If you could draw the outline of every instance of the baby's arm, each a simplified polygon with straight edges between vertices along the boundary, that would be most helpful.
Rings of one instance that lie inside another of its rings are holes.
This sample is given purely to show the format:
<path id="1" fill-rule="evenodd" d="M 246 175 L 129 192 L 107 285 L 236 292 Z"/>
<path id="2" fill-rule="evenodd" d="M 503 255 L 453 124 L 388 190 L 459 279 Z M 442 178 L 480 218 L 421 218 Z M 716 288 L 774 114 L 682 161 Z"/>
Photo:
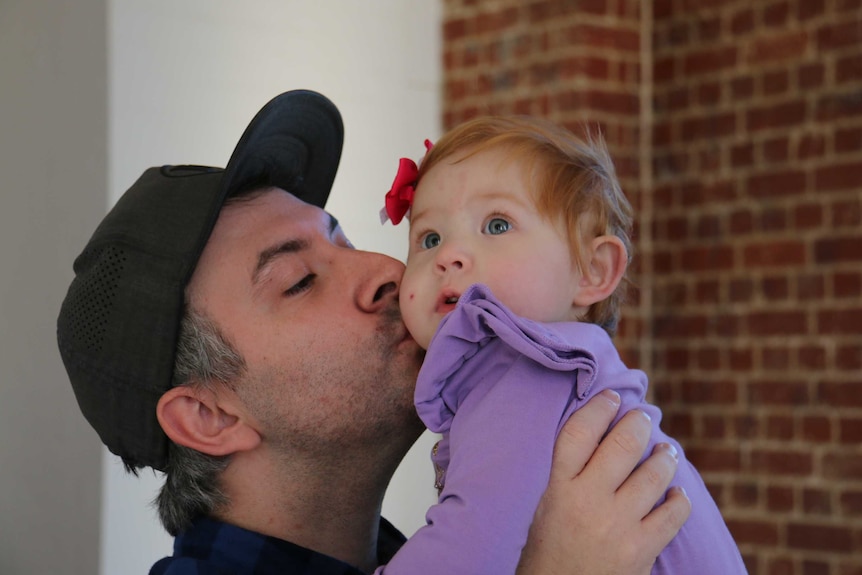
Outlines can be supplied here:
<path id="1" fill-rule="evenodd" d="M 450 461 L 439 503 L 431 507 L 427 514 L 427 525 L 420 529 L 381 571 L 387 575 L 447 574 L 452 575 L 498 575 L 515 572 L 535 511 L 548 483 L 556 433 L 572 396 L 572 376 L 570 372 L 542 373 L 541 381 L 537 380 L 536 363 L 521 357 L 501 377 L 485 378 L 469 394 L 459 406 L 449 433 Z"/>

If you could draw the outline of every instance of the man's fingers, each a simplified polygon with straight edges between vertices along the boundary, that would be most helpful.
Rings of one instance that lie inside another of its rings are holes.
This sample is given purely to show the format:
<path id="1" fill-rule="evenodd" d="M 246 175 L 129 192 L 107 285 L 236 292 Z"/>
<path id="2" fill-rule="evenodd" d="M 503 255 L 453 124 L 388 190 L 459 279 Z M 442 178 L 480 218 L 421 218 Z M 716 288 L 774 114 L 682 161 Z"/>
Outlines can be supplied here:
<path id="1" fill-rule="evenodd" d="M 562 429 L 555 444 L 553 464 L 551 471 L 551 481 L 567 481 L 578 475 L 593 455 L 599 442 L 616 415 L 620 405 L 620 397 L 615 391 L 606 390 L 593 398 L 571 416 Z"/>
<path id="2" fill-rule="evenodd" d="M 685 491 L 680 486 L 669 489 L 666 500 L 660 505 L 651 511 L 642 523 L 648 532 L 655 536 L 651 552 L 657 557 L 665 547 L 676 535 L 683 524 L 689 516 L 691 511 L 691 503 Z"/>
<path id="3" fill-rule="evenodd" d="M 601 475 L 601 484 L 606 485 L 608 489 L 615 490 L 619 488 L 639 463 L 648 444 L 652 428 L 649 417 L 643 411 L 633 410 L 625 415 L 601 441 L 592 458 L 591 465 L 583 472 L 582 477 L 587 479 L 594 473 Z M 652 500 L 658 500 L 658 496 Z"/>
<path id="4" fill-rule="evenodd" d="M 676 448 L 668 443 L 660 443 L 654 448 L 652 453 L 630 476 L 617 492 L 617 496 L 625 507 L 630 508 L 641 517 L 646 516 L 652 508 L 654 502 L 659 500 L 665 492 L 674 476 L 678 463 L 678 454 Z"/>

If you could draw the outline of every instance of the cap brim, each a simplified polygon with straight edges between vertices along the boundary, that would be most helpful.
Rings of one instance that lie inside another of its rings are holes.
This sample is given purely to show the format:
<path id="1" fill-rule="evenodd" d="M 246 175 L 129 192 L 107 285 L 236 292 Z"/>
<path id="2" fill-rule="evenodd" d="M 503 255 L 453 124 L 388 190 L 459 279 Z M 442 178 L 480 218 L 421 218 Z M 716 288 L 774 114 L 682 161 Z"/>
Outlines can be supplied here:
<path id="1" fill-rule="evenodd" d="M 223 190 L 227 197 L 251 186 L 269 185 L 284 189 L 306 202 L 322 208 L 326 203 L 339 165 L 343 142 L 343 124 L 337 108 L 325 97 L 318 93 L 304 90 L 297 90 L 281 94 L 268 102 L 252 120 L 241 137 L 227 165 L 223 179 Z"/>

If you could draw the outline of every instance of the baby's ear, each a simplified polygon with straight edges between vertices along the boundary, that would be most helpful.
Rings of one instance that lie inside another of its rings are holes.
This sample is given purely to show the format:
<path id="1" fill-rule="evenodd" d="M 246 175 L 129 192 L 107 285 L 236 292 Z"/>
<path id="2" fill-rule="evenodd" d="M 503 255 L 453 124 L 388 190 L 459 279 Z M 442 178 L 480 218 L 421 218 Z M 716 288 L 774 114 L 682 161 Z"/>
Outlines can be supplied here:
<path id="1" fill-rule="evenodd" d="M 160 399 L 157 406 L 157 417 L 163 430 L 173 442 L 209 455 L 222 456 L 253 449 L 260 443 L 261 438 L 254 426 L 249 424 L 230 400 L 209 389 L 191 386 L 178 386 L 167 391 Z"/>
<path id="2" fill-rule="evenodd" d="M 579 307 L 588 307 L 609 297 L 618 286 L 626 270 L 628 257 L 627 251 L 623 243 L 617 236 L 605 235 L 594 238 L 588 247 L 588 257 L 587 264 L 583 270 L 574 299 L 574 304 Z"/>

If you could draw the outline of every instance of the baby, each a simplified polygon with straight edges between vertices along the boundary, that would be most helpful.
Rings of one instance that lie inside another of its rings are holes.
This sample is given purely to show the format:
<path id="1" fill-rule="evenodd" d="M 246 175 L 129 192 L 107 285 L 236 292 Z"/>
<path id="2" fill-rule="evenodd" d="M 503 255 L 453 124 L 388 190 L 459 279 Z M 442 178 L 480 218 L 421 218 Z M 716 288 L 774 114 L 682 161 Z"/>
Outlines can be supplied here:
<path id="1" fill-rule="evenodd" d="M 493 117 L 474 120 L 455 128 L 429 149 L 420 167 L 403 159 L 384 212 L 395 225 L 407 214 L 410 222 L 410 246 L 399 298 L 404 321 L 416 341 L 428 350 L 414 394 L 417 411 L 430 430 L 443 434 L 432 453 L 440 499 L 427 513 L 427 522 L 380 572 L 386 574 L 514 574 L 535 510 L 548 481 L 555 438 L 566 419 L 590 398 L 608 387 L 621 394 L 620 416 L 635 408 L 649 415 L 654 428 L 651 443 L 667 442 L 677 450 L 681 459 L 673 484 L 684 487 L 692 502 L 692 514 L 675 539 L 657 559 L 652 573 L 689 573 L 727 575 L 746 572 L 741 556 L 718 510 L 694 467 L 683 459 L 681 446 L 660 430 L 660 409 L 645 402 L 647 376 L 624 366 L 611 340 L 617 326 L 631 251 L 632 208 L 622 192 L 603 141 L 582 141 L 562 128 L 532 117 Z"/>

